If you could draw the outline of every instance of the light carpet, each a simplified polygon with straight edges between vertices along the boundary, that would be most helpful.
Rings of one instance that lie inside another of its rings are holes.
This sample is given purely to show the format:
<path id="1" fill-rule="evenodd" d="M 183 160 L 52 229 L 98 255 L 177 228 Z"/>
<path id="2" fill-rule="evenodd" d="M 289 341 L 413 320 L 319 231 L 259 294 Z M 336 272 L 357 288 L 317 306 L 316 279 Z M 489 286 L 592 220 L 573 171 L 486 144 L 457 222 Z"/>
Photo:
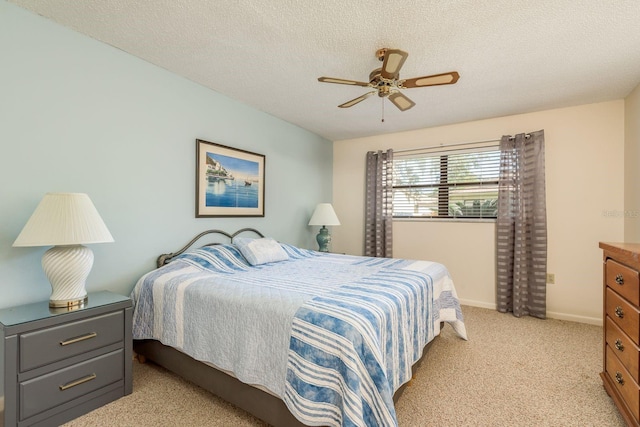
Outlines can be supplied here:
<path id="1" fill-rule="evenodd" d="M 424 361 L 396 405 L 399 427 L 445 426 L 572 426 L 623 427 L 625 423 L 603 387 L 599 374 L 602 370 L 602 327 L 552 319 L 542 320 L 529 317 L 519 318 L 482 308 L 463 306 L 469 341 L 459 339 L 448 324 L 434 342 Z M 152 363 L 140 364 L 134 361 L 133 393 L 66 424 L 66 426 L 266 426 L 259 420 Z"/>

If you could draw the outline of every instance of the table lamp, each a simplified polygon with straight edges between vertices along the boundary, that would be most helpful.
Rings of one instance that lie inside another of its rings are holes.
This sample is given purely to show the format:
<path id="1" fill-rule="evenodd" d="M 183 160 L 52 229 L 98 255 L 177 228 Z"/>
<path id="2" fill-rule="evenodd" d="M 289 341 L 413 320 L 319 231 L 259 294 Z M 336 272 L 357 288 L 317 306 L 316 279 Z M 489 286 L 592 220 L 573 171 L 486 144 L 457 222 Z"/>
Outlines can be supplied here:
<path id="1" fill-rule="evenodd" d="M 308 224 L 309 225 L 321 225 L 322 227 L 316 237 L 319 247 L 319 252 L 328 252 L 328 246 L 331 240 L 331 237 L 326 226 L 330 226 L 341 225 L 334 210 L 330 203 L 319 203 L 317 206 Z"/>
<path id="2" fill-rule="evenodd" d="M 49 306 L 74 308 L 83 305 L 87 300 L 87 293 L 84 285 L 93 265 L 93 251 L 82 244 L 113 242 L 113 238 L 89 197 L 82 193 L 47 193 L 43 198 L 13 244 L 13 247 L 54 246 L 45 252 L 42 258 L 42 267 L 52 287 Z"/>

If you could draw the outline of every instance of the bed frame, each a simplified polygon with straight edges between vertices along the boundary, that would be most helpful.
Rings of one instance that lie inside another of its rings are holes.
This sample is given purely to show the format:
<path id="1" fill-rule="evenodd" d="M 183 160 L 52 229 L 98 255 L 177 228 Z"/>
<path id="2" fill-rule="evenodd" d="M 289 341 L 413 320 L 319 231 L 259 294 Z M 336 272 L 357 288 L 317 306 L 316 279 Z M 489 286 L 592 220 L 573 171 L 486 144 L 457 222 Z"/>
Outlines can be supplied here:
<path id="1" fill-rule="evenodd" d="M 228 402 L 242 409 L 273 426 L 282 427 L 300 427 L 304 425 L 292 415 L 281 399 L 267 392 L 242 382 L 230 375 L 202 362 L 196 360 L 172 347 L 166 346 L 155 340 L 134 340 L 133 348 L 137 358 L 142 364 L 149 360 L 165 368 L 190 382 L 199 386 Z M 157 258 L 157 266 L 161 267 L 186 251 L 205 235 L 218 234 L 226 237 L 230 242 L 241 233 L 250 232 L 264 238 L 262 233 L 252 228 L 244 228 L 231 234 L 220 230 L 210 230 L 200 233 L 181 249 L 173 253 L 163 254 Z M 421 359 L 411 368 L 414 375 L 434 340 L 425 347 Z M 398 400 L 409 382 L 400 387 L 395 393 L 393 398 L 394 402 Z M 219 242 L 206 244 L 211 245 L 221 244 Z"/>
<path id="2" fill-rule="evenodd" d="M 198 241 L 203 237 L 210 234 L 218 234 L 227 238 L 232 244 L 234 238 L 239 235 L 246 232 L 255 234 L 262 238 L 265 236 L 259 231 L 252 228 L 243 228 L 231 234 L 224 231 L 215 229 L 205 231 L 195 236 L 192 240 L 179 250 L 173 253 L 163 254 L 158 257 L 156 263 L 157 267 L 159 268 L 172 261 L 176 257 L 180 255 L 189 249 Z M 208 246 L 222 244 L 219 242 L 212 242 L 201 246 Z"/>

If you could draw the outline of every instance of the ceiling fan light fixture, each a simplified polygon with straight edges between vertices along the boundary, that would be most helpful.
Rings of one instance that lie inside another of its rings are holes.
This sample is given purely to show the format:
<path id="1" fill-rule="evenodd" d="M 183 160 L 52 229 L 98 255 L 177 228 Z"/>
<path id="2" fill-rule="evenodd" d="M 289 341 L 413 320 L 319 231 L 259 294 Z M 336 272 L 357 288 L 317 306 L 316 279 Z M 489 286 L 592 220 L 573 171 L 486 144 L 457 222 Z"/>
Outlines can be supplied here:
<path id="1" fill-rule="evenodd" d="M 386 85 L 382 85 L 378 87 L 378 96 L 381 97 L 385 97 L 389 95 L 390 93 L 390 86 Z"/>

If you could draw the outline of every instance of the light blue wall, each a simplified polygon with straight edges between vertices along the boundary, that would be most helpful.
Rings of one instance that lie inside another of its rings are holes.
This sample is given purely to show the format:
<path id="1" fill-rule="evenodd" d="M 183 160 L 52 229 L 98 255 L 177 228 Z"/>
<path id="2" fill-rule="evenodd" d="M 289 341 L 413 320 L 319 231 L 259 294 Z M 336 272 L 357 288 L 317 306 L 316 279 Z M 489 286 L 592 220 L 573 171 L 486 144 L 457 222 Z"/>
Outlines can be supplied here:
<path id="1" fill-rule="evenodd" d="M 279 240 L 305 247 L 314 247 L 316 231 L 306 225 L 317 202 L 332 200 L 332 144 L 319 136 L 242 104 L 125 53 L 0 0 L 0 307 L 48 299 L 51 289 L 39 263 L 46 248 L 12 248 L 12 244 L 45 192 L 84 192 L 89 194 L 115 239 L 115 243 L 90 245 L 95 255 L 95 263 L 87 285 L 89 291 L 106 289 L 127 295 L 141 274 L 153 268 L 156 256 L 179 248 L 199 232 L 213 227 L 231 231 L 252 225 Z M 195 139 L 202 139 L 266 155 L 265 218 L 195 218 Z"/>

